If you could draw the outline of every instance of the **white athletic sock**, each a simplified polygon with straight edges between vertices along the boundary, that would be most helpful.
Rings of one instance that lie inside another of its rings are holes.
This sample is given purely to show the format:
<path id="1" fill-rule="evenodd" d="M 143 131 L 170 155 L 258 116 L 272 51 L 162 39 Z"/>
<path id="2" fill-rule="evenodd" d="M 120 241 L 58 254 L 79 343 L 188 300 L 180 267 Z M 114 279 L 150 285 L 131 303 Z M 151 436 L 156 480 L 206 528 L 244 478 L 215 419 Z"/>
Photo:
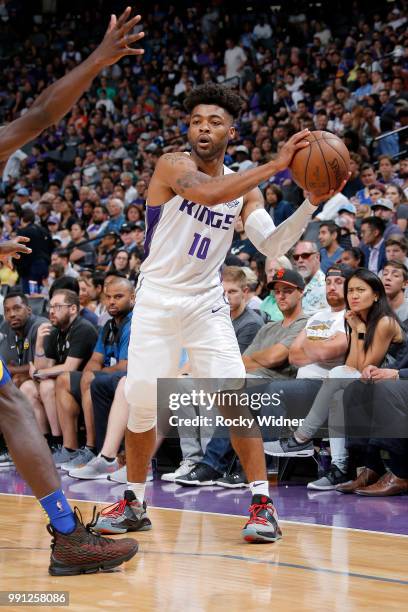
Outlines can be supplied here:
<path id="1" fill-rule="evenodd" d="M 127 482 L 127 489 L 133 491 L 133 492 L 137 498 L 140 503 L 143 503 L 144 499 L 146 484 L 147 483 L 137 483 Z"/>
<path id="2" fill-rule="evenodd" d="M 259 480 L 261 481 L 254 481 L 248 484 L 251 491 L 252 495 L 261 495 L 265 496 L 270 497 L 269 492 L 269 484 L 267 480 L 263 481 Z"/>

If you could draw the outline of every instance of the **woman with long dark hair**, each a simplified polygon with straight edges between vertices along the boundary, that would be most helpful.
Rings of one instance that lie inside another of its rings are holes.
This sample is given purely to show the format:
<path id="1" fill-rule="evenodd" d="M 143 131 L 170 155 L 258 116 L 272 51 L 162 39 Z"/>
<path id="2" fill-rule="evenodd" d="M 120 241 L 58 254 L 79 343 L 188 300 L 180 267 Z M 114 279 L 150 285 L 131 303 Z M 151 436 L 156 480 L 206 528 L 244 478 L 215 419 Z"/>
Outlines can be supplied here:
<path id="1" fill-rule="evenodd" d="M 308 488 L 320 490 L 332 490 L 339 484 L 349 481 L 351 476 L 348 463 L 348 453 L 345 442 L 344 425 L 343 393 L 353 379 L 360 378 L 363 371 L 368 365 L 380 366 L 392 362 L 405 347 L 405 335 L 398 318 L 388 303 L 383 284 L 377 275 L 364 268 L 359 268 L 345 280 L 344 291 L 346 308 L 345 313 L 345 325 L 348 341 L 344 366 L 336 367 L 329 371 L 328 380 L 324 381 L 307 416 L 291 438 L 272 444 L 267 452 L 281 455 L 300 456 L 314 453 L 312 439 L 328 418 L 329 424 L 332 465 L 317 481 L 308 483 Z"/>

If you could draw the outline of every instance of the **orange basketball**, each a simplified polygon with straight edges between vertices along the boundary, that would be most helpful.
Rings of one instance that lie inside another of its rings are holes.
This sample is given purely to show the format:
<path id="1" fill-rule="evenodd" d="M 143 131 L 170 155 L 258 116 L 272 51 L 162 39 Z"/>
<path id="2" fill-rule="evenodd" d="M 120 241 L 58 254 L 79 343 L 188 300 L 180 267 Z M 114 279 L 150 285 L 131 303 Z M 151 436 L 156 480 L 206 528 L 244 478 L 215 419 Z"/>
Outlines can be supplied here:
<path id="1" fill-rule="evenodd" d="M 348 177 L 350 162 L 349 151 L 341 139 L 336 135 L 326 131 L 312 131 L 306 139 L 310 142 L 310 146 L 300 150 L 294 156 L 290 166 L 290 170 L 294 180 L 302 189 L 312 192 L 318 196 L 323 195 L 339 188 L 343 180 Z"/>

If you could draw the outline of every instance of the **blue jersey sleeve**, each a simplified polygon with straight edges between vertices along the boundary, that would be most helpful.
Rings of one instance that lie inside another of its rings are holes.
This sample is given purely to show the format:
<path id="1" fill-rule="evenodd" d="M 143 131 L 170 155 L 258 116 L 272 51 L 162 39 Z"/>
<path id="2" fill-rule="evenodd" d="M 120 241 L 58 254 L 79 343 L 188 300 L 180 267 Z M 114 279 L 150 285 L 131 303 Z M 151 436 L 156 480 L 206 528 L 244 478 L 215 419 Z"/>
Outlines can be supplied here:
<path id="1" fill-rule="evenodd" d="M 4 386 L 6 384 L 11 381 L 11 377 L 9 372 L 5 364 L 1 358 L 0 359 L 0 387 Z"/>
<path id="2" fill-rule="evenodd" d="M 121 335 L 119 342 L 118 349 L 118 361 L 124 360 L 128 360 L 128 348 L 130 339 L 131 321 L 130 319 L 124 326 Z"/>

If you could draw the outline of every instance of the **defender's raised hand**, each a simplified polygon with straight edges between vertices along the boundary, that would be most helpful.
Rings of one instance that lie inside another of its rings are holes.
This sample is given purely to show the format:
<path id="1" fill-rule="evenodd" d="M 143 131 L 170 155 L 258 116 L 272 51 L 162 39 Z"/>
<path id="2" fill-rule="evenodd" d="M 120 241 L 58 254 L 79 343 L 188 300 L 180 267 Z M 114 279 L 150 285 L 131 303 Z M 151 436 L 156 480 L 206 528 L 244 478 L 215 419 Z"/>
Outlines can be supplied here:
<path id="1" fill-rule="evenodd" d="M 111 15 L 110 22 L 104 38 L 92 55 L 97 62 L 102 66 L 108 66 L 113 64 L 126 55 L 140 55 L 144 53 L 144 50 L 139 48 L 133 48 L 132 45 L 140 40 L 144 37 L 144 32 L 140 32 L 136 34 L 131 34 L 134 27 L 142 20 L 140 14 L 130 19 L 131 7 L 127 7 L 118 19 L 115 15 Z"/>
<path id="2" fill-rule="evenodd" d="M 11 241 L 6 241 L 0 242 L 0 261 L 7 261 L 11 258 L 19 259 L 21 254 L 29 254 L 33 251 L 23 243 L 29 242 L 29 237 L 20 236 Z"/>

